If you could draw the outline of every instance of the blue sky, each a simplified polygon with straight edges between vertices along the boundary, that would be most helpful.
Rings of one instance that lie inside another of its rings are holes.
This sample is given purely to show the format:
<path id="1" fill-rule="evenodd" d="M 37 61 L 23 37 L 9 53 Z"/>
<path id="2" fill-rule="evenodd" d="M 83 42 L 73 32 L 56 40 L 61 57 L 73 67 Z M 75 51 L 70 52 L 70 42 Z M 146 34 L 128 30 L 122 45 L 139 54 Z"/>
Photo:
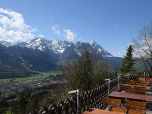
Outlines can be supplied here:
<path id="1" fill-rule="evenodd" d="M 37 37 L 37 36 L 41 36 L 46 38 L 50 40 L 54 40 L 56 39 L 61 40 L 65 40 L 73 42 L 81 41 L 84 42 L 95 41 L 112 54 L 116 56 L 122 57 L 124 55 L 128 45 L 132 42 L 132 38 L 136 38 L 140 29 L 145 25 L 149 24 L 152 20 L 152 0 L 0 0 L 0 40 L 13 41 L 23 41 L 30 40 Z"/>

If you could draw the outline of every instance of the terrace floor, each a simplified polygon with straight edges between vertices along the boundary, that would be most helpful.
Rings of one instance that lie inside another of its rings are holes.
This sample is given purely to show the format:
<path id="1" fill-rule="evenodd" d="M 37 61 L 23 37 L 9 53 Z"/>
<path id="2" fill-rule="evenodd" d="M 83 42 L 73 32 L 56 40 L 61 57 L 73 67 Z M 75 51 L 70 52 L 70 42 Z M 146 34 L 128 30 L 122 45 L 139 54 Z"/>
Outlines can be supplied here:
<path id="1" fill-rule="evenodd" d="M 152 114 L 152 111 L 148 110 L 146 110 L 146 114 Z"/>
<path id="2" fill-rule="evenodd" d="M 149 105 L 151 105 L 152 107 L 152 102 L 147 102 L 147 107 L 146 114 L 152 114 L 152 112 L 148 106 Z"/>

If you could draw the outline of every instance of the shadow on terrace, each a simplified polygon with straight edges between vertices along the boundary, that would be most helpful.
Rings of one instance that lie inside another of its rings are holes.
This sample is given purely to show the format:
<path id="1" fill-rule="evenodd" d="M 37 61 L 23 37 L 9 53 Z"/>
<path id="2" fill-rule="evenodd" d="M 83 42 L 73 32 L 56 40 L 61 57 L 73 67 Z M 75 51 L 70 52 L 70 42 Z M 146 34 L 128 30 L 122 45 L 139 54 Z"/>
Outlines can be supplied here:
<path id="1" fill-rule="evenodd" d="M 48 107 L 44 107 L 44 111 L 42 108 L 39 112 L 35 111 L 31 112 L 31 114 L 59 114 L 63 113 L 68 114 L 97 114 L 101 113 L 104 114 L 118 114 L 122 113 L 127 114 L 146 114 L 151 114 L 152 112 L 152 101 L 151 86 L 152 78 L 148 78 L 148 76 L 143 77 L 141 76 L 129 76 L 123 77 L 119 76 L 119 77 L 112 80 L 107 80 L 107 82 L 101 86 L 85 92 L 86 93 L 82 93 L 78 91 L 72 91 L 75 92 L 75 96 L 70 99 L 65 99 L 65 101 L 61 101 L 56 104 L 52 104 Z M 142 87 L 138 89 L 137 87 Z M 134 106 L 137 105 L 138 103 L 138 106 Z M 142 89 L 145 88 L 147 89 Z"/>

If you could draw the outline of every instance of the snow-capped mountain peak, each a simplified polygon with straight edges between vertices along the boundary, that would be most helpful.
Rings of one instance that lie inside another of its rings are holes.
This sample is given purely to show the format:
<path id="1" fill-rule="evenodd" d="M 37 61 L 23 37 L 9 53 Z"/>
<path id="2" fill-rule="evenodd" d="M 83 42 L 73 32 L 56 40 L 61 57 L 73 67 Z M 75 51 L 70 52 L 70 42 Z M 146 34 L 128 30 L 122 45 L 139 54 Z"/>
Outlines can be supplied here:
<path id="1" fill-rule="evenodd" d="M 79 41 L 75 43 L 70 42 L 63 40 L 49 40 L 45 38 L 39 37 L 36 38 L 30 41 L 22 42 L 17 42 L 13 43 L 4 41 L 0 41 L 0 44 L 7 46 L 13 46 L 18 45 L 18 46 L 30 48 L 34 49 L 38 49 L 42 51 L 46 51 L 46 50 L 48 51 L 49 50 L 55 54 L 59 54 L 60 56 L 64 51 L 68 51 L 64 49 L 68 48 L 72 50 L 70 51 L 74 50 L 73 51 L 77 53 L 77 54 L 81 52 L 81 51 L 84 47 L 91 46 L 93 48 L 94 48 L 100 53 L 104 56 L 107 57 L 111 56 L 112 58 L 113 56 L 113 55 L 109 53 L 109 52 L 105 50 L 98 44 L 94 41 L 87 42 L 83 42 Z"/>

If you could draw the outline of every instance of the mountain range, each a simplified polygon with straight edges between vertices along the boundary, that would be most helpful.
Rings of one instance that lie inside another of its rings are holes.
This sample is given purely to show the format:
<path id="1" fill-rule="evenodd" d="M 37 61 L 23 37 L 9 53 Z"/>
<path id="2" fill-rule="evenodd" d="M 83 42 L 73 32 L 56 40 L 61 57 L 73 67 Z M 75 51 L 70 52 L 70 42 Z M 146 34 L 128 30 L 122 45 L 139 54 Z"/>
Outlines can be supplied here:
<path id="1" fill-rule="evenodd" d="M 57 67 L 57 63 L 66 59 L 72 59 L 76 58 L 76 55 L 81 54 L 81 51 L 86 47 L 90 47 L 95 50 L 102 55 L 103 59 L 104 58 L 112 64 L 115 65 L 120 65 L 122 58 L 118 57 L 114 57 L 114 56 L 104 49 L 98 44 L 94 41 L 87 42 L 83 42 L 79 41 L 75 43 L 70 42 L 63 40 L 49 40 L 45 38 L 38 37 L 30 41 L 22 42 L 14 42 L 0 41 L 0 65 L 6 65 L 10 67 L 24 69 L 24 70 L 33 71 L 42 71 L 55 70 Z M 8 69 L 9 68 L 4 69 L 4 67 L 0 67 L 0 68 L 4 70 Z"/>
<path id="2" fill-rule="evenodd" d="M 39 38 L 36 38 L 30 41 L 22 42 L 14 42 L 0 41 L 0 45 L 1 44 L 8 47 L 11 46 L 18 46 L 25 47 L 33 49 L 38 49 L 44 52 L 45 51 L 47 50 L 48 51 L 57 55 L 60 55 L 66 51 L 66 48 L 71 48 L 75 49 L 73 51 L 77 53 L 81 53 L 80 52 L 82 49 L 83 48 L 87 45 L 89 45 L 94 48 L 98 50 L 98 52 L 102 53 L 103 56 L 108 57 L 115 57 L 107 51 L 105 50 L 98 44 L 94 41 L 86 42 L 81 42 L 81 41 L 74 43 L 63 40 L 48 40 L 45 38 L 37 37 Z"/>

